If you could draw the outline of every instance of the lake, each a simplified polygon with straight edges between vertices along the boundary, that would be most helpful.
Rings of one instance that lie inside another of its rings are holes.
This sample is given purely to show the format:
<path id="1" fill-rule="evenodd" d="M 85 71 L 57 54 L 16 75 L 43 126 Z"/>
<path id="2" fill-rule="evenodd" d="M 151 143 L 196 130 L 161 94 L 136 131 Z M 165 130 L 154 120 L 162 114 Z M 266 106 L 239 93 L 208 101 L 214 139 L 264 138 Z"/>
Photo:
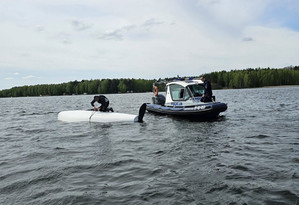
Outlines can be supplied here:
<path id="1" fill-rule="evenodd" d="M 1 111 L 0 116 L 0 204 L 134 204 L 192 204 L 196 205 L 217 204 L 246 205 L 271 204 L 299 204 L 299 86 L 252 89 L 220 90 L 213 91 L 217 101 L 228 103 L 228 109 L 217 119 L 209 121 L 195 121 L 146 113 L 144 119 L 144 123 L 67 123 L 56 120 L 58 113 L 64 110 L 91 109 L 90 103 L 94 95 L 8 98 L 0 98 Z M 145 102 L 151 102 L 152 93 L 132 93 L 128 94 L 106 94 L 115 112 L 137 114 L 140 105 Z"/>

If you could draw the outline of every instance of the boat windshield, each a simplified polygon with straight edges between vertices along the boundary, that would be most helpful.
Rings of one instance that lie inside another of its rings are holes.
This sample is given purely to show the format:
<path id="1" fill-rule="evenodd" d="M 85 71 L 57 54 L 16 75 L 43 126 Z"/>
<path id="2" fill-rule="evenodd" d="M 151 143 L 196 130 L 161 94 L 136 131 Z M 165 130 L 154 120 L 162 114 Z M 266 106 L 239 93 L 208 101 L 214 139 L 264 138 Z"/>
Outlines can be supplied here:
<path id="1" fill-rule="evenodd" d="M 169 86 L 171 96 L 173 101 L 185 101 L 190 98 L 190 96 L 186 88 L 180 85 L 174 84 Z"/>
<path id="2" fill-rule="evenodd" d="M 192 85 L 189 85 L 187 86 L 192 93 L 194 97 L 198 97 L 203 95 L 204 93 L 204 86 L 200 84 L 196 84 Z"/>

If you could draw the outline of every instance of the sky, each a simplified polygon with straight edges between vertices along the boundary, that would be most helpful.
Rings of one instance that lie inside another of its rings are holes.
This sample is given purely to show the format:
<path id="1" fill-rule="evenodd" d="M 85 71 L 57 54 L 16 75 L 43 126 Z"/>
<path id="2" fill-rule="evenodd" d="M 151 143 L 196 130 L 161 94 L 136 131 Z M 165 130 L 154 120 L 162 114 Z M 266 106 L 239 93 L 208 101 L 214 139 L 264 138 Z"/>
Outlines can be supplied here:
<path id="1" fill-rule="evenodd" d="M 293 65 L 299 65 L 299 0 L 141 0 L 4 0 L 0 0 L 0 90 L 18 86 L 42 84 L 50 84 L 95 79 L 133 78 L 154 79 L 179 76 L 195 76 L 216 71 L 252 68 L 281 68 Z"/>

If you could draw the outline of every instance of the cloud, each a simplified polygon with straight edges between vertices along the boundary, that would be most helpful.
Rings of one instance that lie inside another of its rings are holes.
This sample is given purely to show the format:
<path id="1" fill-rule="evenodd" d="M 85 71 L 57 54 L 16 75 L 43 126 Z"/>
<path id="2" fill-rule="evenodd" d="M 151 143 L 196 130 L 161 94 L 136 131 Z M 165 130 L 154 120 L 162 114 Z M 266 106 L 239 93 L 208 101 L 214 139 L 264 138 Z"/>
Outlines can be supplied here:
<path id="1" fill-rule="evenodd" d="M 123 40 L 125 36 L 130 34 L 131 32 L 134 36 L 134 33 L 138 33 L 142 32 L 148 33 L 150 29 L 156 26 L 164 24 L 164 22 L 156 20 L 157 19 L 152 18 L 150 19 L 148 19 L 138 25 L 134 24 L 123 26 L 114 30 L 105 32 L 105 33 L 98 35 L 97 39 L 110 40 Z"/>
<path id="2" fill-rule="evenodd" d="M 33 75 L 29 75 L 27 76 L 22 77 L 22 79 L 28 79 L 41 78 Z"/>
<path id="3" fill-rule="evenodd" d="M 160 21 L 155 20 L 157 19 L 152 18 L 147 20 L 140 26 L 149 27 L 150 27 L 158 25 L 164 24 L 164 22 Z"/>
<path id="4" fill-rule="evenodd" d="M 119 29 L 116 29 L 112 31 L 108 31 L 103 34 L 100 34 L 98 37 L 98 39 L 109 40 L 123 40 L 124 35 L 128 32 L 127 26 Z"/>
<path id="5" fill-rule="evenodd" d="M 40 25 L 36 25 L 36 28 L 35 28 L 37 32 L 42 32 L 46 29 L 44 27 Z"/>
<path id="6" fill-rule="evenodd" d="M 91 28 L 93 26 L 84 23 L 81 21 L 77 20 L 73 20 L 71 23 L 74 29 L 78 31 L 83 31 Z"/>
<path id="7" fill-rule="evenodd" d="M 244 37 L 242 40 L 246 42 L 253 41 L 253 38 L 249 37 Z"/>

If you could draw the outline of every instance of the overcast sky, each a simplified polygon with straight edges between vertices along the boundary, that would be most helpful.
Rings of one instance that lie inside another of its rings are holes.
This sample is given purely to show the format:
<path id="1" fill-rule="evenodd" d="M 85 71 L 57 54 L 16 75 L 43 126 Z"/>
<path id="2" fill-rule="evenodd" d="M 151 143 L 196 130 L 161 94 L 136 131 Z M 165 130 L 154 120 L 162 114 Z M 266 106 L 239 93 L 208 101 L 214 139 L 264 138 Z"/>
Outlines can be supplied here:
<path id="1" fill-rule="evenodd" d="M 154 79 L 177 76 L 194 76 L 215 71 L 263 67 L 280 68 L 292 65 L 299 65 L 299 0 L 293 0 L 120 0 L 0 0 L 0 90 L 17 86 L 66 82 L 85 79 L 122 78 L 137 78 Z"/>

